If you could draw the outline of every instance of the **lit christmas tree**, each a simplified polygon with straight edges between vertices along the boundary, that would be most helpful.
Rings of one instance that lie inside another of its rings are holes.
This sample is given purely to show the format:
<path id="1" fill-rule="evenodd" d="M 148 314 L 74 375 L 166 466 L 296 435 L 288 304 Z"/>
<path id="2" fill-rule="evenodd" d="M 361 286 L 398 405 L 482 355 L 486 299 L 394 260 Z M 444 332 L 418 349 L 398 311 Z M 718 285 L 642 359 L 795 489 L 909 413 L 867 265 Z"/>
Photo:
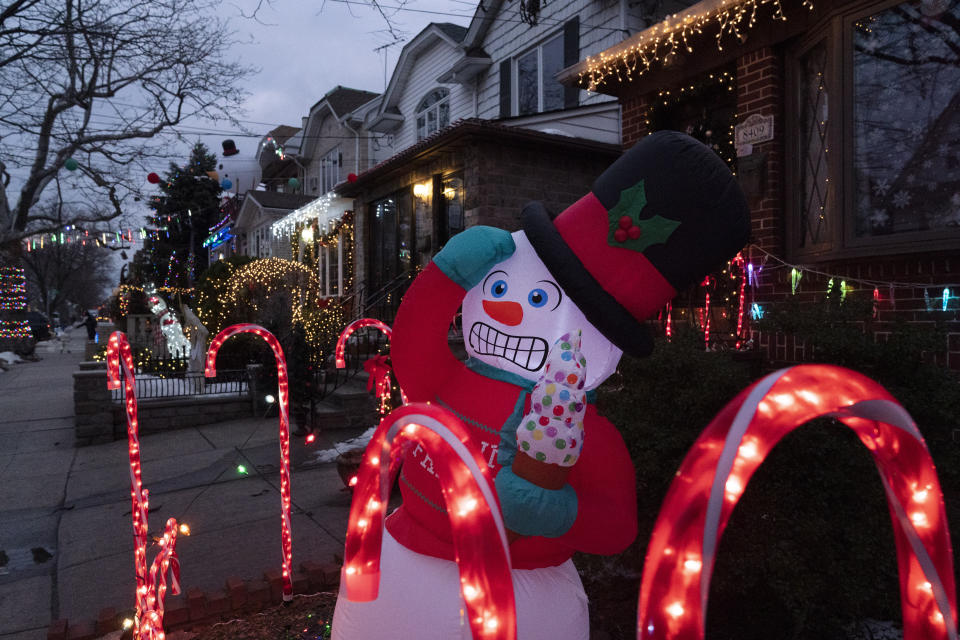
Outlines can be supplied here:
<path id="1" fill-rule="evenodd" d="M 33 337 L 26 317 L 27 297 L 25 276 L 22 268 L 16 267 L 0 267 L 0 351 L 22 351 Z"/>

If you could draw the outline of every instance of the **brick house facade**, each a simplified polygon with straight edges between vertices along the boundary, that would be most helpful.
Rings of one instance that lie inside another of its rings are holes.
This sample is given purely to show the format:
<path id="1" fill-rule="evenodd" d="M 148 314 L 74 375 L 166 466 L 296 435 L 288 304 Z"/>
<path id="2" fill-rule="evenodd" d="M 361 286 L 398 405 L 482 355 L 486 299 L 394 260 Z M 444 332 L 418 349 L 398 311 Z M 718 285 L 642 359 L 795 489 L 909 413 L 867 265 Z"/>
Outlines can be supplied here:
<path id="1" fill-rule="evenodd" d="M 939 146 L 922 164 L 939 168 L 929 179 L 927 191 L 934 195 L 953 189 L 954 222 L 902 231 L 863 232 L 863 201 L 875 202 L 887 181 L 878 179 L 871 193 L 856 182 L 868 171 L 859 162 L 869 149 L 872 127 L 858 128 L 855 111 L 880 94 L 865 93 L 852 57 L 870 55 L 869 41 L 897 16 L 905 22 L 916 17 L 917 31 L 941 24 L 955 24 L 960 8 L 950 3 L 892 2 L 818 2 L 782 1 L 783 21 L 772 16 L 776 7 L 760 7 L 754 27 L 741 26 L 743 41 L 725 35 L 718 50 L 716 24 L 689 40 L 693 53 L 680 53 L 628 81 L 625 74 L 609 76 L 595 90 L 620 97 L 625 149 L 653 130 L 651 111 L 724 68 L 731 69 L 736 112 L 729 129 L 755 115 L 773 119 L 773 137 L 739 152 L 734 167 L 748 196 L 752 215 L 751 243 L 743 253 L 754 265 L 766 264 L 751 295 L 759 305 L 775 305 L 793 296 L 803 302 L 822 304 L 831 280 L 846 282 L 857 295 L 872 295 L 876 302 L 874 318 L 868 325 L 876 340 L 884 340 L 895 322 L 902 321 L 920 326 L 937 324 L 946 329 L 943 363 L 960 370 L 960 169 L 960 129 L 957 97 L 944 94 L 945 109 L 929 119 L 928 131 L 923 131 L 915 97 L 903 96 L 902 116 L 914 135 L 938 138 Z M 804 361 L 808 346 L 790 336 L 753 333 L 764 355 L 775 363 Z M 900 169 L 891 192 L 902 186 L 901 202 L 910 202 L 908 186 L 921 181 L 908 175 L 925 147 L 915 141 L 913 153 Z M 589 81 L 590 61 L 584 61 L 562 73 L 567 83 Z M 707 16 L 719 3 L 699 2 L 687 12 Z M 822 64 L 804 78 L 811 52 L 821 53 Z M 917 208 L 942 206 L 922 193 L 914 198 Z M 812 115 L 803 111 L 806 95 L 817 97 Z M 618 48 L 643 42 L 644 32 L 627 39 Z M 791 269 L 803 274 L 794 292 Z M 888 216 L 882 211 L 869 220 L 883 224 Z M 817 220 L 811 214 L 810 200 L 821 209 Z M 821 134 L 808 138 L 803 135 L 818 126 Z M 652 28 L 666 32 L 670 20 Z M 909 207 L 889 207 L 894 215 Z M 890 112 L 899 110 L 894 100 Z"/>
<path id="2" fill-rule="evenodd" d="M 620 154 L 620 146 L 512 127 L 481 119 L 466 119 L 414 145 L 336 189 L 339 196 L 354 198 L 356 215 L 356 280 L 372 292 L 407 270 L 424 267 L 451 235 L 466 227 L 483 224 L 513 231 L 519 229 L 519 215 L 524 205 L 533 200 L 542 201 L 548 210 L 558 213 L 588 192 L 593 181 Z M 387 210 L 382 205 L 393 200 L 389 215 L 398 216 L 399 236 L 387 252 L 372 223 Z M 384 259 L 387 254 L 397 256 L 395 263 Z"/>

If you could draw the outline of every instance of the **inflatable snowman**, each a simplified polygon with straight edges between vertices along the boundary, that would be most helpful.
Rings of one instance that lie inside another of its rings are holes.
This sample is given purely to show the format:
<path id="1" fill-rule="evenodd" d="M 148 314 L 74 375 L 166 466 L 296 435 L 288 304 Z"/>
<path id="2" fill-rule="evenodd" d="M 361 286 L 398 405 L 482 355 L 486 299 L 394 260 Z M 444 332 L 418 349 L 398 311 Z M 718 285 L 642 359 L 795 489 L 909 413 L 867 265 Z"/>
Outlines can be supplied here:
<path id="1" fill-rule="evenodd" d="M 749 214 L 743 194 L 726 166 L 710 149 L 684 134 L 660 131 L 642 140 L 607 169 L 594 183 L 592 191 L 553 219 L 538 202 L 527 205 L 521 215 L 523 230 L 512 233 L 488 227 L 473 227 L 452 238 L 412 284 L 400 307 L 393 330 L 391 354 L 398 381 L 412 402 L 434 402 L 454 412 L 472 433 L 471 446 L 487 461 L 486 478 L 495 487 L 510 540 L 519 639 L 582 640 L 590 636 L 586 597 L 571 557 L 575 551 L 597 554 L 621 553 L 635 538 L 637 527 L 634 469 L 621 436 L 592 403 L 595 388 L 614 371 L 622 353 L 645 357 L 653 345 L 644 323 L 677 294 L 734 256 L 748 240 Z M 444 502 L 432 459 L 420 446 L 408 449 L 400 472 L 401 506 L 388 517 L 382 551 L 379 597 L 373 602 L 349 602 L 341 590 L 333 623 L 334 639 L 411 638 L 445 640 L 470 637 Z M 461 305 L 468 360 L 460 362 L 448 349 L 448 328 Z"/>

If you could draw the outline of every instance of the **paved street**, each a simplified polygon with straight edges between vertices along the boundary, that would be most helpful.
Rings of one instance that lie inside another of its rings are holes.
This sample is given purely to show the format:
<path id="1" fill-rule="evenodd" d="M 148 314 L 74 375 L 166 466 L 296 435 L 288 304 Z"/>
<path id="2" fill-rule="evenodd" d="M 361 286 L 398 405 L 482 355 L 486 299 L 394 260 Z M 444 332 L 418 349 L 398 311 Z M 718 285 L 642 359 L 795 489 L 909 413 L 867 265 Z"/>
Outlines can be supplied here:
<path id="1" fill-rule="evenodd" d="M 23 362 L 0 376 L 0 640 L 42 640 L 52 619 L 95 619 L 102 607 L 121 609 L 133 606 L 134 574 L 127 441 L 83 447 L 74 447 L 72 375 L 83 355 L 82 329 L 71 334 L 71 353 L 61 353 L 55 343 L 38 347 L 39 362 Z M 170 516 L 189 524 L 192 535 L 178 539 L 182 588 L 220 589 L 228 576 L 259 580 L 265 570 L 281 567 L 277 418 L 254 418 L 141 437 L 144 486 L 150 490 L 150 530 L 159 533 Z M 326 435 L 307 448 L 301 439 L 292 440 L 292 522 L 294 567 L 307 559 L 328 564 L 342 548 L 350 501 L 333 464 L 312 464 L 312 452 L 334 444 Z M 358 435 L 359 430 L 333 431 L 337 441 Z M 247 475 L 238 472 L 238 464 L 246 465 Z"/>

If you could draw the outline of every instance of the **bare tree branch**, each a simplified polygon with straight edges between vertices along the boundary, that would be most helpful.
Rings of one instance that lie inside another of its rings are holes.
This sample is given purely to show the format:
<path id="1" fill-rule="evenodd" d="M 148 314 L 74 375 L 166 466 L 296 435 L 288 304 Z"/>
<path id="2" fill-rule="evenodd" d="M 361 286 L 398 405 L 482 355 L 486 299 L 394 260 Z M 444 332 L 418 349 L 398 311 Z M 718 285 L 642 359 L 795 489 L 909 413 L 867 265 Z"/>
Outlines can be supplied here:
<path id="1" fill-rule="evenodd" d="M 0 249 L 52 225 L 48 215 L 38 212 L 50 183 L 60 176 L 65 189 L 96 202 L 95 213 L 81 214 L 71 207 L 69 215 L 88 222 L 106 221 L 121 215 L 124 203 L 140 186 L 140 172 L 130 169 L 166 155 L 163 148 L 178 134 L 173 128 L 194 116 L 234 123 L 245 95 L 240 83 L 253 71 L 227 57 L 234 40 L 227 24 L 216 15 L 220 4 L 214 0 L 16 0 L 0 10 L 0 177 Z M 69 158 L 78 163 L 77 169 L 64 170 Z"/>

